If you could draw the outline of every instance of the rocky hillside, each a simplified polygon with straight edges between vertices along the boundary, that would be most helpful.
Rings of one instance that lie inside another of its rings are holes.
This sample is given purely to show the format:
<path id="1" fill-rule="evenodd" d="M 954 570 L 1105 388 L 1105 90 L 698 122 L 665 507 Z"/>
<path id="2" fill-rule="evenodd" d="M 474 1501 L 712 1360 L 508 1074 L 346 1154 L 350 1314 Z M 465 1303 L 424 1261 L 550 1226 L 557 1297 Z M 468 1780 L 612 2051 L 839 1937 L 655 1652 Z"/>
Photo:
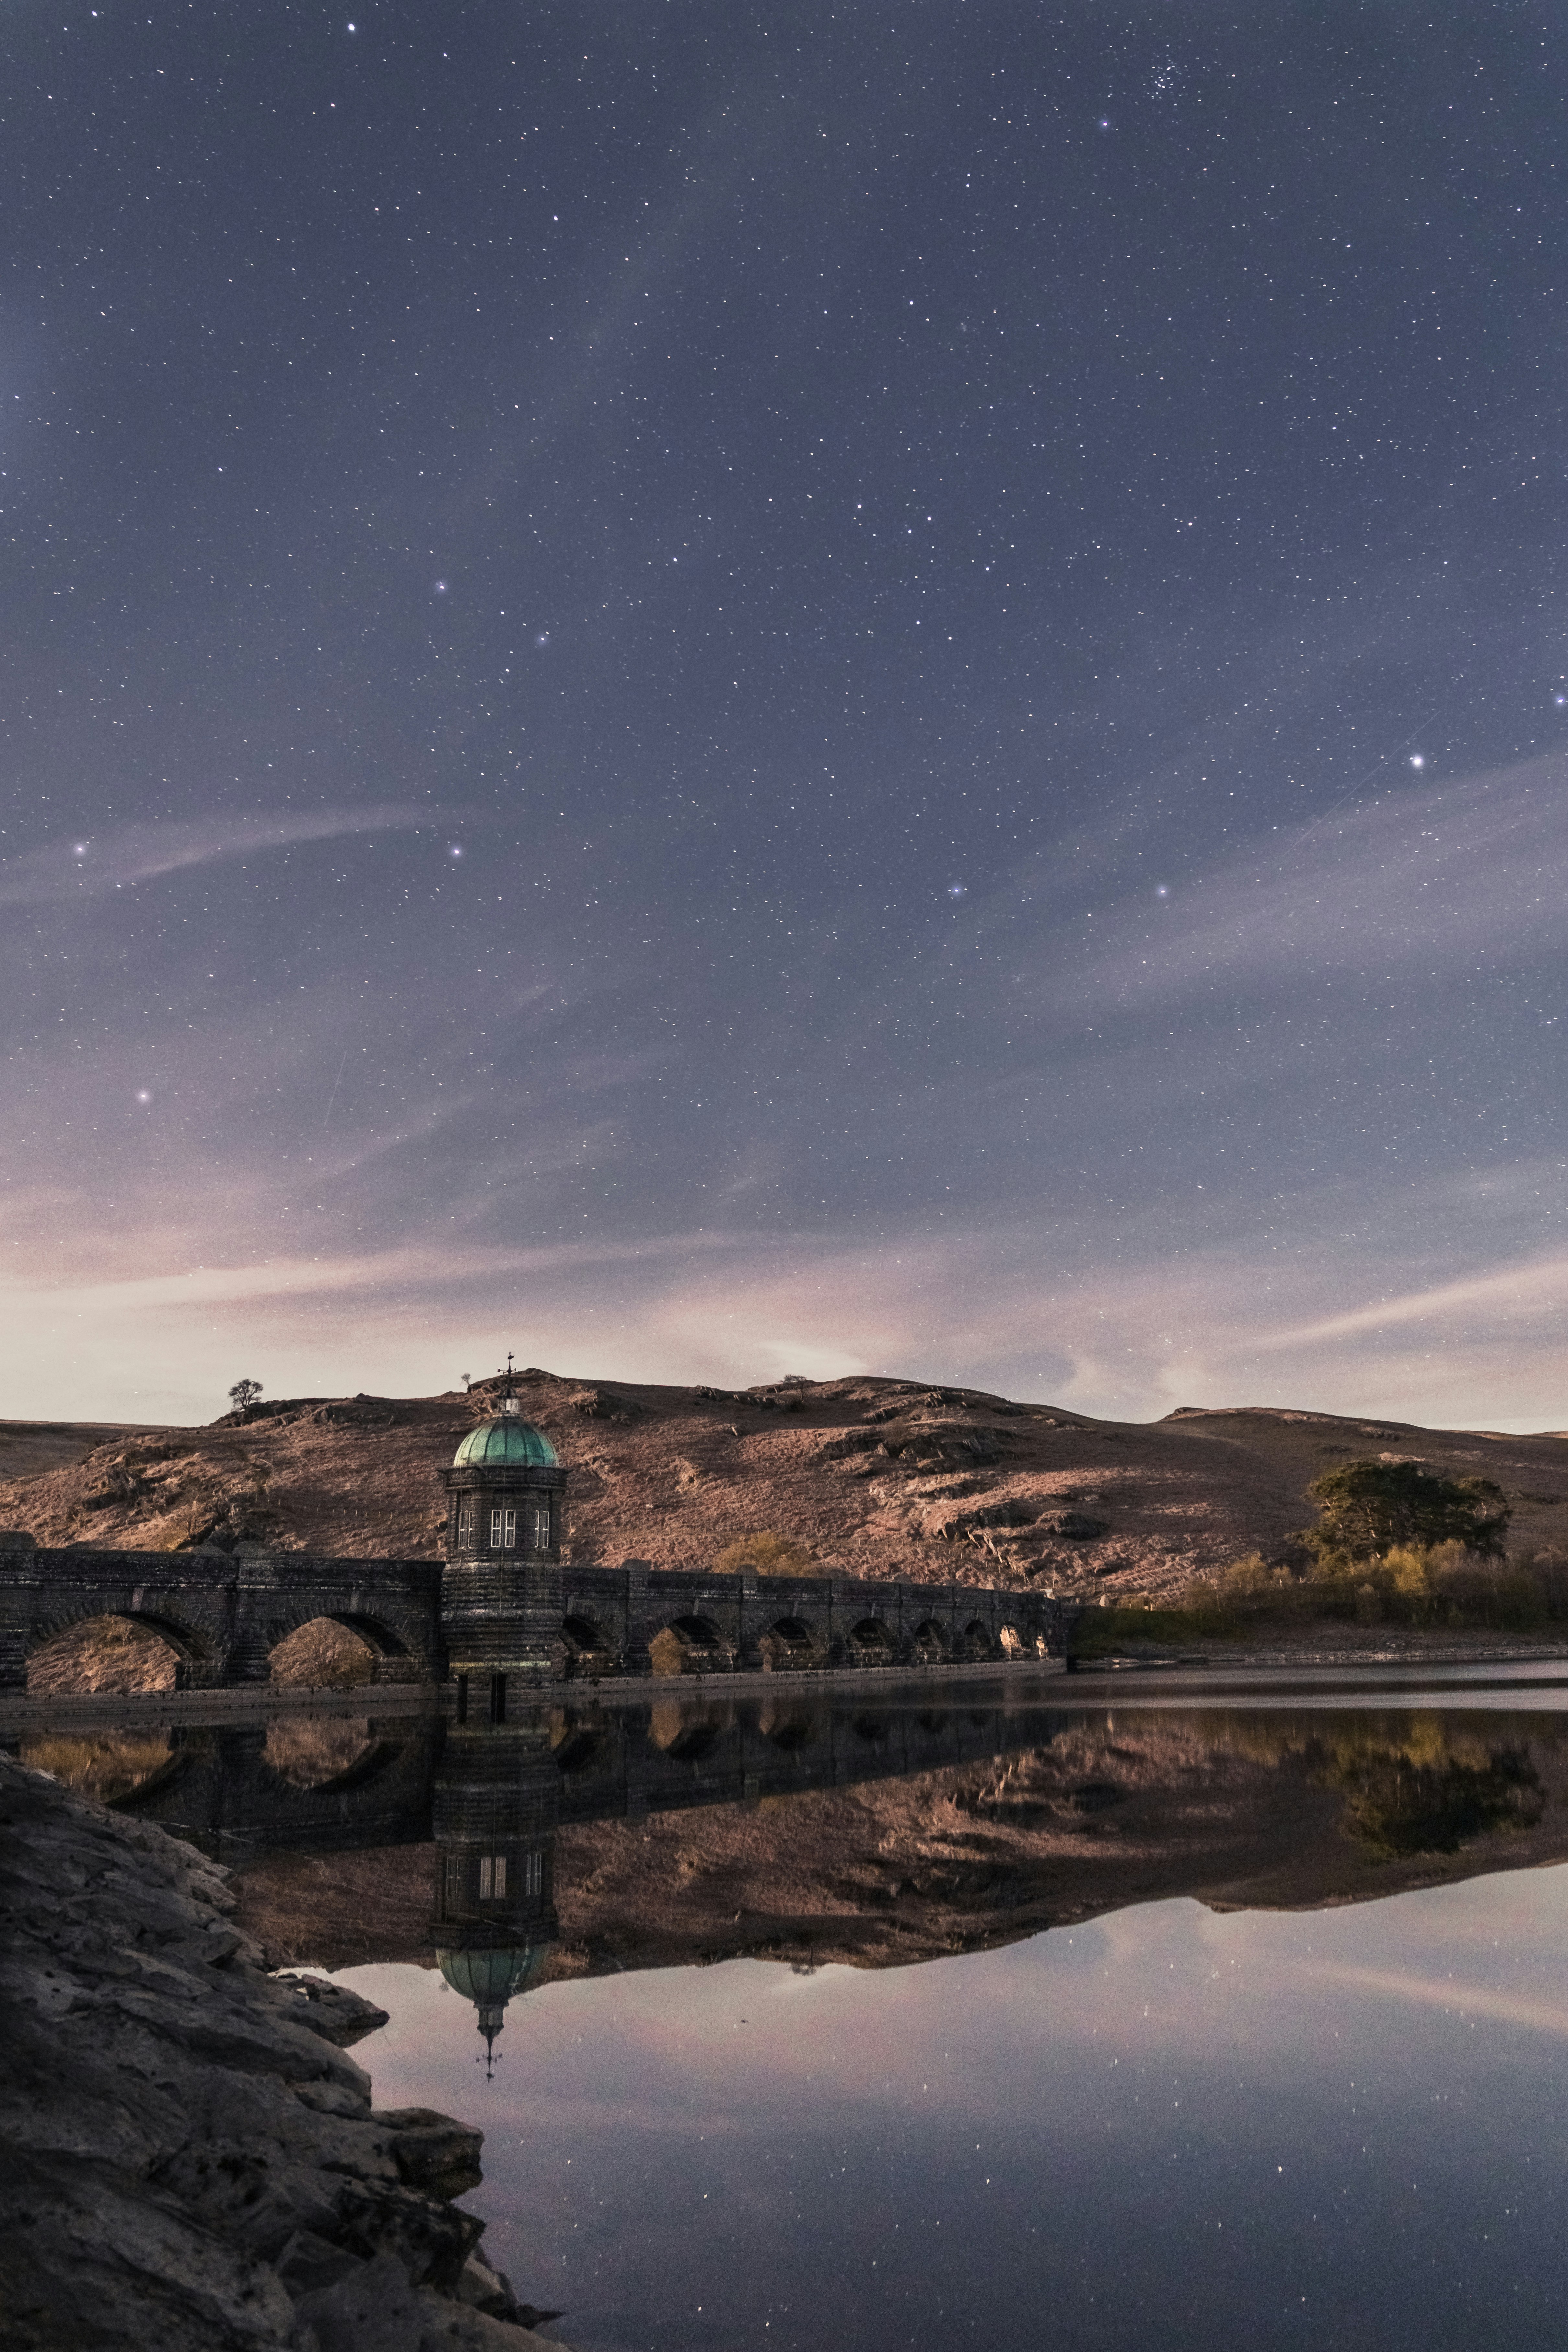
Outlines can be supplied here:
<path id="1" fill-rule="evenodd" d="M 1039 1582 L 1061 1592 L 1158 1593 L 1252 1549 L 1287 1558 L 1291 1532 L 1312 1517 L 1303 1488 L 1321 1470 L 1358 1455 L 1416 1459 L 1442 1475 L 1483 1475 L 1501 1484 L 1514 1507 L 1515 1548 L 1568 1544 L 1568 1437 L 1441 1431 L 1283 1409 L 1183 1410 L 1155 1424 L 1112 1423 L 983 1393 L 869 1377 L 735 1392 L 571 1380 L 536 1368 L 520 1376 L 525 1411 L 548 1433 L 570 1470 L 570 1556 L 612 1564 L 630 1555 L 666 1568 L 706 1564 L 735 1538 L 768 1528 L 802 1546 L 823 1570 L 932 1581 Z M 104 1425 L 4 1424 L 0 1524 L 28 1530 L 43 1544 L 174 1549 L 253 1540 L 290 1548 L 386 1557 L 434 1554 L 439 1528 L 437 1474 L 473 1420 L 488 1411 L 494 1381 L 465 1396 L 280 1401 L 204 1427 L 104 1432 Z"/>

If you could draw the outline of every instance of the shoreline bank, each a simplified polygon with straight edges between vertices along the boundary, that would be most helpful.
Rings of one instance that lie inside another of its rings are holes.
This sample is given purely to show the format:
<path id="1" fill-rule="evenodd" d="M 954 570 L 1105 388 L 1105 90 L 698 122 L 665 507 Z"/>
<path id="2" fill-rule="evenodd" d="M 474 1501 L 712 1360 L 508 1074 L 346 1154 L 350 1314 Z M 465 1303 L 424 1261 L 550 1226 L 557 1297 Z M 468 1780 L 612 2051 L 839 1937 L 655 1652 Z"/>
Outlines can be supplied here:
<path id="1" fill-rule="evenodd" d="M 452 2201 L 478 2184 L 480 2132 L 433 2110 L 374 2108 L 370 2078 L 346 2047 L 385 2021 L 382 2011 L 335 1984 L 267 1972 L 261 1949 L 234 1925 L 227 1878 L 189 1844 L 65 1790 L 47 1777 L 0 1756 L 0 2010 L 7 2060 L 0 2101 L 0 2219 L 7 2251 L 0 2298 L 0 2334 L 10 2352 L 569 2352 L 476 2253 L 484 2225 Z"/>

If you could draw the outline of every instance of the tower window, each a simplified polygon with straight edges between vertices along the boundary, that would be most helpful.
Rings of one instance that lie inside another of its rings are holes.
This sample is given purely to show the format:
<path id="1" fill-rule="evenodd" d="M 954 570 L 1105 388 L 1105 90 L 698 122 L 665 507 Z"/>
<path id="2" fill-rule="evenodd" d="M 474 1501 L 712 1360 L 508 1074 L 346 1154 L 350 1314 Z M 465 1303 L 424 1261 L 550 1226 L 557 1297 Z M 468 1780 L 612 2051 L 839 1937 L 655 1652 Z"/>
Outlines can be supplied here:
<path id="1" fill-rule="evenodd" d="M 445 1901 L 448 1907 L 455 1907 L 461 1903 L 463 1893 L 464 1866 L 461 1855 L 448 1855 L 445 1861 Z"/>
<path id="2" fill-rule="evenodd" d="M 548 1550 L 550 1544 L 550 1506 L 530 1506 L 528 1512 L 528 1548 L 536 1550 Z"/>
<path id="3" fill-rule="evenodd" d="M 461 1548 L 472 1547 L 475 1539 L 475 1517 L 472 1503 L 465 1499 L 459 1506 L 456 1526 L 456 1543 Z"/>
<path id="4" fill-rule="evenodd" d="M 494 1508 L 491 1512 L 490 1545 L 492 1549 L 516 1549 L 517 1515 L 515 1508 Z"/>
<path id="5" fill-rule="evenodd" d="M 532 1852 L 524 1856 L 524 1894 L 528 1896 L 538 1896 L 542 1891 L 543 1867 L 543 1854 L 538 1852 Z"/>
<path id="6" fill-rule="evenodd" d="M 479 1896 L 481 1900 L 504 1899 L 507 1892 L 507 1857 L 503 1855 L 481 1856 L 479 1864 Z"/>

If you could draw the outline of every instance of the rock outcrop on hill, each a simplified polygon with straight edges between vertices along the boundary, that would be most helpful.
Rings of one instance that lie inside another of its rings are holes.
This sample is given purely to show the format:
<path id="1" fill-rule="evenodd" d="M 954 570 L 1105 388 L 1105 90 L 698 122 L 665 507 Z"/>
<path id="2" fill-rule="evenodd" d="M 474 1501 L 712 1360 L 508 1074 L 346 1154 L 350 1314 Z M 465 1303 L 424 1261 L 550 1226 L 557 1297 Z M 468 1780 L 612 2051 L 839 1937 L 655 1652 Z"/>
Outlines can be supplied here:
<path id="1" fill-rule="evenodd" d="M 482 2224 L 449 2201 L 478 2182 L 479 2133 L 425 2109 L 374 2110 L 369 2078 L 343 2047 L 385 2020 L 355 1995 L 320 1981 L 269 1977 L 258 1949 L 235 1926 L 226 1881 L 188 1845 L 114 1815 L 0 1757 L 0 2338 L 10 2352 L 520 2352 L 551 2343 L 521 2323 L 534 2317 L 476 2253 Z"/>
<path id="2" fill-rule="evenodd" d="M 705 1568 L 737 1538 L 767 1529 L 801 1547 L 822 1570 L 915 1581 L 1030 1582 L 1069 1595 L 1155 1596 L 1255 1549 L 1279 1561 L 1293 1557 L 1292 1532 L 1314 1517 L 1304 1488 L 1319 1472 L 1357 1455 L 1411 1458 L 1445 1475 L 1485 1475 L 1509 1494 L 1515 1549 L 1568 1542 L 1568 1440 L 1434 1430 L 1280 1409 L 1184 1410 L 1155 1424 L 1116 1423 L 983 1393 L 865 1377 L 739 1392 L 579 1381 L 532 1369 L 520 1377 L 524 1411 L 547 1432 L 570 1469 L 569 1542 L 575 1559 Z M 0 1481 L 0 1525 L 26 1529 L 42 1544 L 178 1549 L 247 1542 L 372 1557 L 434 1556 L 440 1523 L 436 1472 L 490 1401 L 492 1384 L 432 1399 L 283 1400 L 205 1427 L 113 1433 L 84 1423 L 71 1460 L 60 1425 L 48 1425 L 47 1457 L 61 1465 Z M 34 1460 L 19 1423 L 0 1465 Z"/>

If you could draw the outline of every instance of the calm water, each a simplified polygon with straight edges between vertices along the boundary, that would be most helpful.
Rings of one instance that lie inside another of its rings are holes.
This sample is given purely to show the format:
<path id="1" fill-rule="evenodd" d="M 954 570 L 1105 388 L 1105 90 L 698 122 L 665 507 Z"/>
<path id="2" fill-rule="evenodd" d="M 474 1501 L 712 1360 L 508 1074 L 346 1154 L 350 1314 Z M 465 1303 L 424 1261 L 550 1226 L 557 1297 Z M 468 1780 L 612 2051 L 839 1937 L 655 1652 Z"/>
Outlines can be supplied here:
<path id="1" fill-rule="evenodd" d="M 483 2124 L 487 2252 L 584 2352 L 968 2343 L 1014 2352 L 1056 2347 L 1534 2347 L 1561 2337 L 1568 2315 L 1568 1689 L 1470 1679 L 1406 1692 L 1248 1696 L 1217 1707 L 1137 1688 L 1051 1704 L 823 1709 L 674 1708 L 507 1727 L 515 1748 L 437 1753 L 430 1770 L 447 1969 L 379 1959 L 341 1972 L 392 2018 L 357 2050 L 383 2104 L 425 2104 Z M 783 1885 L 768 1935 L 782 1957 L 698 1959 L 730 1887 L 755 1907 L 773 1872 Z M 870 1916 L 877 1934 L 1007 1942 L 896 1965 L 813 1964 Z M 500 1949 L 523 1954 L 487 2078 L 475 2004 L 476 1949 L 495 1975 Z M 510 1855 L 508 1948 L 457 1883 L 490 1845 Z M 291 1832 L 302 1851 L 353 1834 L 352 1736 L 340 1734 L 321 1789 L 338 1828 Z M 682 1927 L 701 1910 L 686 1965 L 641 1965 Z M 268 1843 L 231 1787 L 236 1842 Z M 1214 1909 L 1252 1888 L 1257 1900 L 1328 1907 Z"/>

